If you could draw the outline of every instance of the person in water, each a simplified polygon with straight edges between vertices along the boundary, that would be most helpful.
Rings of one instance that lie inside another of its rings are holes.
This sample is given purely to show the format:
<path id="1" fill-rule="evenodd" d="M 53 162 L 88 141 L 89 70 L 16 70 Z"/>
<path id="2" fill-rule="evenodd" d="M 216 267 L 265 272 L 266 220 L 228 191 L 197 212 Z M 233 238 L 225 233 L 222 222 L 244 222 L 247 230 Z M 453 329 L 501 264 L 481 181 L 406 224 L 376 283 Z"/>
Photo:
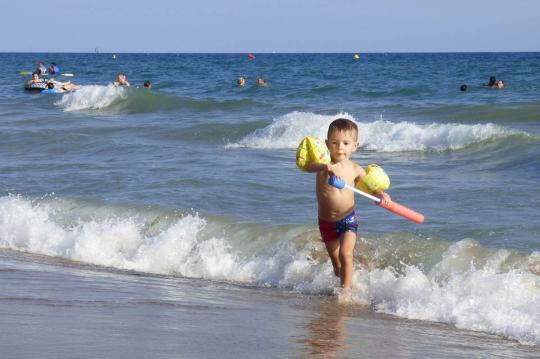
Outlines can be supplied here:
<path id="1" fill-rule="evenodd" d="M 127 80 L 126 75 L 123 73 L 119 73 L 116 80 L 113 84 L 118 87 L 119 86 L 125 86 L 129 87 L 130 85 L 130 84 Z"/>
<path id="2" fill-rule="evenodd" d="M 37 75 L 46 74 L 47 72 L 47 68 L 44 66 L 42 62 L 39 62 L 38 64 L 38 68 L 34 71 L 39 74 Z"/>
<path id="3" fill-rule="evenodd" d="M 237 85 L 240 87 L 244 87 L 246 83 L 246 81 L 244 77 L 240 76 L 237 80 Z"/>
<path id="4" fill-rule="evenodd" d="M 151 88 L 152 86 L 151 82 L 149 80 L 145 80 L 143 84 L 143 87 L 147 88 Z"/>
<path id="5" fill-rule="evenodd" d="M 505 85 L 503 80 L 498 80 L 496 85 L 495 88 L 499 89 L 503 89 Z"/>
<path id="6" fill-rule="evenodd" d="M 266 82 L 263 76 L 260 76 L 257 80 L 258 85 L 261 87 L 262 87 L 266 86 Z"/>
<path id="7" fill-rule="evenodd" d="M 466 84 L 462 84 L 464 85 L 461 85 L 460 90 L 461 91 L 465 92 L 466 91 L 468 90 L 468 86 Z"/>
<path id="8" fill-rule="evenodd" d="M 347 290 L 351 289 L 354 266 L 353 257 L 357 235 L 358 217 L 355 207 L 354 193 L 351 191 L 338 189 L 328 184 L 330 176 L 337 176 L 343 179 L 347 184 L 352 185 L 359 179 L 363 178 L 366 174 L 364 169 L 350 160 L 350 156 L 358 148 L 358 129 L 355 123 L 347 119 L 340 118 L 332 122 L 328 128 L 326 144 L 330 152 L 331 162 L 327 164 L 317 163 L 308 164 L 305 169 L 307 172 L 316 173 L 316 192 L 318 204 L 319 230 L 332 263 L 335 275 L 340 278 L 342 289 Z M 387 204 L 392 200 L 388 194 L 380 192 L 383 203 Z"/>
<path id="9" fill-rule="evenodd" d="M 497 84 L 496 76 L 491 76 L 487 85 L 488 86 L 492 88 L 496 88 Z"/>
<path id="10" fill-rule="evenodd" d="M 59 69 L 56 63 L 54 62 L 52 62 L 48 69 L 48 73 L 53 74 L 59 73 Z"/>
<path id="11" fill-rule="evenodd" d="M 32 74 L 32 79 L 31 79 L 27 81 L 27 85 L 29 85 L 33 83 L 45 82 L 45 80 L 39 77 L 39 73 L 37 71 Z"/>
<path id="12" fill-rule="evenodd" d="M 47 84 L 47 89 L 50 90 L 54 90 L 55 93 L 61 93 L 72 92 L 80 88 L 80 86 L 73 84 L 69 82 L 64 83 L 60 82 L 53 81 L 49 81 Z M 60 86 L 55 86 L 58 85 Z"/>

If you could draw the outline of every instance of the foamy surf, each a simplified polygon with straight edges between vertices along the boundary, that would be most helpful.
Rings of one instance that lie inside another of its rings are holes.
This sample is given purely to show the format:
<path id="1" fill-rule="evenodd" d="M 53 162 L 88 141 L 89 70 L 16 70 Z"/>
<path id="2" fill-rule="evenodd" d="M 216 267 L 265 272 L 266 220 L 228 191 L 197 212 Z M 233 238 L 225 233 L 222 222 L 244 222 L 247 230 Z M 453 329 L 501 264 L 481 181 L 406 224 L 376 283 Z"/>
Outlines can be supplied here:
<path id="1" fill-rule="evenodd" d="M 380 152 L 427 151 L 440 152 L 450 150 L 458 150 L 474 144 L 503 139 L 513 136 L 535 137 L 528 133 L 489 123 L 468 125 L 455 123 L 437 124 L 418 124 L 404 121 L 398 123 L 382 120 L 378 120 L 371 122 L 360 122 L 348 113 L 341 113 L 334 115 L 323 115 L 301 112 L 292 112 L 276 119 L 268 126 L 257 130 L 235 143 L 227 144 L 228 149 L 242 147 L 264 149 L 295 149 L 304 136 L 326 137 L 329 124 L 337 118 L 346 118 L 356 122 L 359 129 L 361 147 L 370 150 Z"/>
<path id="2" fill-rule="evenodd" d="M 538 285 L 538 275 L 521 270 L 512 270 L 508 272 L 500 272 L 497 261 L 494 260 L 480 268 L 472 267 L 468 271 L 452 273 L 445 281 L 437 280 L 433 274 L 426 274 L 416 267 L 410 267 L 402 274 L 397 274 L 389 269 L 376 269 L 370 273 L 372 298 L 376 310 L 406 318 L 440 322 L 451 324 L 459 328 L 486 332 L 517 340 L 523 344 L 540 345 L 540 289 Z"/>
<path id="3" fill-rule="evenodd" d="M 64 109 L 64 111 L 98 110 L 108 107 L 116 101 L 127 98 L 127 90 L 122 87 L 117 87 L 112 84 L 108 85 L 109 86 L 91 85 L 83 86 L 75 92 L 64 94 L 60 100 L 54 104 Z"/>
<path id="4" fill-rule="evenodd" d="M 306 294 L 334 294 L 338 284 L 314 226 L 283 226 L 268 228 L 255 224 L 238 223 L 222 218 L 213 218 L 191 213 L 102 205 L 57 199 L 31 200 L 18 196 L 0 197 L 0 247 L 124 270 L 242 283 L 251 285 L 279 287 Z M 469 239 L 451 244 L 433 239 L 406 238 L 402 235 L 392 239 L 376 237 L 359 239 L 358 250 L 367 266 L 363 268 L 357 263 L 351 294 L 338 294 L 340 302 L 371 304 L 375 310 L 407 318 L 448 323 L 460 328 L 497 334 L 526 344 L 540 345 L 540 284 L 539 279 L 540 253 L 525 255 L 503 249 L 488 249 Z M 408 241 L 400 252 L 395 251 L 398 242 Z"/>

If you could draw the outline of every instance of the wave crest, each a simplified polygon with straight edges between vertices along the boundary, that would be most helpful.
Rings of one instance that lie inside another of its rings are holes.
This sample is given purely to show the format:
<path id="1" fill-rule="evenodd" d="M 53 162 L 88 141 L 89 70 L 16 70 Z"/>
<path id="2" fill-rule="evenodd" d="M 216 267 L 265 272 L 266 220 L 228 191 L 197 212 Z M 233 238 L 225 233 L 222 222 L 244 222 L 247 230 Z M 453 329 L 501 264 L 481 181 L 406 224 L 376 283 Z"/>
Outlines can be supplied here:
<path id="1" fill-rule="evenodd" d="M 96 111 L 108 113 L 117 113 L 121 112 L 132 113 L 151 113 L 161 111 L 172 111 L 180 109 L 187 109 L 200 112 L 220 110 L 231 110 L 240 109 L 251 106 L 264 106 L 264 104 L 248 99 L 234 99 L 218 100 L 210 98 L 204 99 L 198 99 L 179 96 L 154 90 L 149 90 L 145 88 L 135 88 L 117 87 L 112 84 L 107 86 L 95 85 L 83 86 L 77 91 L 63 95 L 55 104 L 67 112 L 74 111 Z"/>
<path id="2" fill-rule="evenodd" d="M 127 92 L 125 88 L 121 87 L 117 87 L 112 84 L 108 85 L 109 86 L 91 85 L 83 86 L 77 91 L 63 95 L 59 101 L 55 103 L 57 106 L 61 107 L 66 111 L 97 110 L 108 107 L 119 100 L 128 98 Z"/>
<path id="3" fill-rule="evenodd" d="M 281 287 L 307 294 L 332 294 L 339 284 L 314 226 L 280 226 L 272 228 L 221 218 L 204 217 L 196 214 L 145 208 L 95 204 L 57 199 L 31 200 L 16 196 L 0 197 L 0 248 L 4 248 L 126 270 L 245 283 L 252 285 Z M 462 328 L 498 334 L 527 344 L 540 345 L 540 289 L 538 285 L 540 253 L 526 255 L 504 249 L 488 249 L 469 239 L 453 243 L 432 239 L 427 241 L 410 234 L 395 234 L 389 237 L 360 238 L 357 251 L 365 258 L 358 258 L 353 280 L 354 301 L 372 304 L 375 310 L 407 318 L 443 322 Z"/>
<path id="4" fill-rule="evenodd" d="M 337 118 L 346 118 L 356 122 L 359 129 L 359 140 L 362 147 L 368 150 L 380 152 L 428 151 L 437 151 L 458 150 L 474 144 L 517 136 L 534 137 L 526 132 L 511 129 L 490 123 L 469 125 L 449 123 L 445 124 L 417 124 L 403 121 L 398 123 L 381 120 L 366 123 L 357 121 L 350 115 L 346 113 L 340 113 L 336 115 L 320 115 L 311 113 L 293 112 L 276 119 L 268 126 L 257 130 L 235 143 L 227 144 L 228 149 L 242 147 L 264 149 L 295 149 L 304 136 L 314 136 L 326 138 L 326 132 L 330 123 Z"/>

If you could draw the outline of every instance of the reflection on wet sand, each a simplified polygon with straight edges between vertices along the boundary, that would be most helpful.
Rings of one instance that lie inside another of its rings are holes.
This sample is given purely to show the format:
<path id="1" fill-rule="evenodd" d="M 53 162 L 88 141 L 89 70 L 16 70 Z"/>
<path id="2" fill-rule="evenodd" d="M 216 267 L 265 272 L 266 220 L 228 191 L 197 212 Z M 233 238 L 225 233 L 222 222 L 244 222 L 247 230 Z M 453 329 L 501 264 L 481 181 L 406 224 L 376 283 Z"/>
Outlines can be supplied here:
<path id="1" fill-rule="evenodd" d="M 314 316 L 309 322 L 303 325 L 303 329 L 307 330 L 306 337 L 299 340 L 300 343 L 304 345 L 304 353 L 303 358 L 314 357 L 314 356 L 328 358 L 340 357 L 343 352 L 347 349 L 347 342 L 348 333 L 345 318 L 350 317 L 363 308 L 362 306 L 338 303 L 337 301 L 331 300 L 331 301 L 323 303 L 314 308 L 313 312 Z"/>

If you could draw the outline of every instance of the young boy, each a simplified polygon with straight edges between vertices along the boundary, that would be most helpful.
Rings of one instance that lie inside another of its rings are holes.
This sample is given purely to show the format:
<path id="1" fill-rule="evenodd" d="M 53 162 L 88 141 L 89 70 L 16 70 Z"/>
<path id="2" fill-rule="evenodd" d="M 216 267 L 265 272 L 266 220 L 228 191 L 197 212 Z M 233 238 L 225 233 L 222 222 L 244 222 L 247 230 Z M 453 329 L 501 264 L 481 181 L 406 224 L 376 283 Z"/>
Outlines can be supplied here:
<path id="1" fill-rule="evenodd" d="M 331 162 L 327 164 L 314 163 L 307 165 L 306 171 L 316 173 L 316 191 L 318 203 L 319 229 L 332 263 L 335 275 L 340 277 L 342 289 L 350 289 L 352 280 L 353 268 L 353 256 L 358 225 L 358 216 L 355 208 L 354 193 L 349 190 L 340 190 L 328 184 L 330 176 L 337 176 L 341 178 L 348 184 L 353 186 L 356 180 L 364 177 L 366 173 L 363 168 L 349 160 L 350 156 L 358 148 L 358 129 L 355 123 L 346 119 L 337 119 L 331 123 L 328 129 L 326 144 L 330 152 Z M 389 202 L 390 198 L 387 194 L 381 193 L 384 202 Z"/>

